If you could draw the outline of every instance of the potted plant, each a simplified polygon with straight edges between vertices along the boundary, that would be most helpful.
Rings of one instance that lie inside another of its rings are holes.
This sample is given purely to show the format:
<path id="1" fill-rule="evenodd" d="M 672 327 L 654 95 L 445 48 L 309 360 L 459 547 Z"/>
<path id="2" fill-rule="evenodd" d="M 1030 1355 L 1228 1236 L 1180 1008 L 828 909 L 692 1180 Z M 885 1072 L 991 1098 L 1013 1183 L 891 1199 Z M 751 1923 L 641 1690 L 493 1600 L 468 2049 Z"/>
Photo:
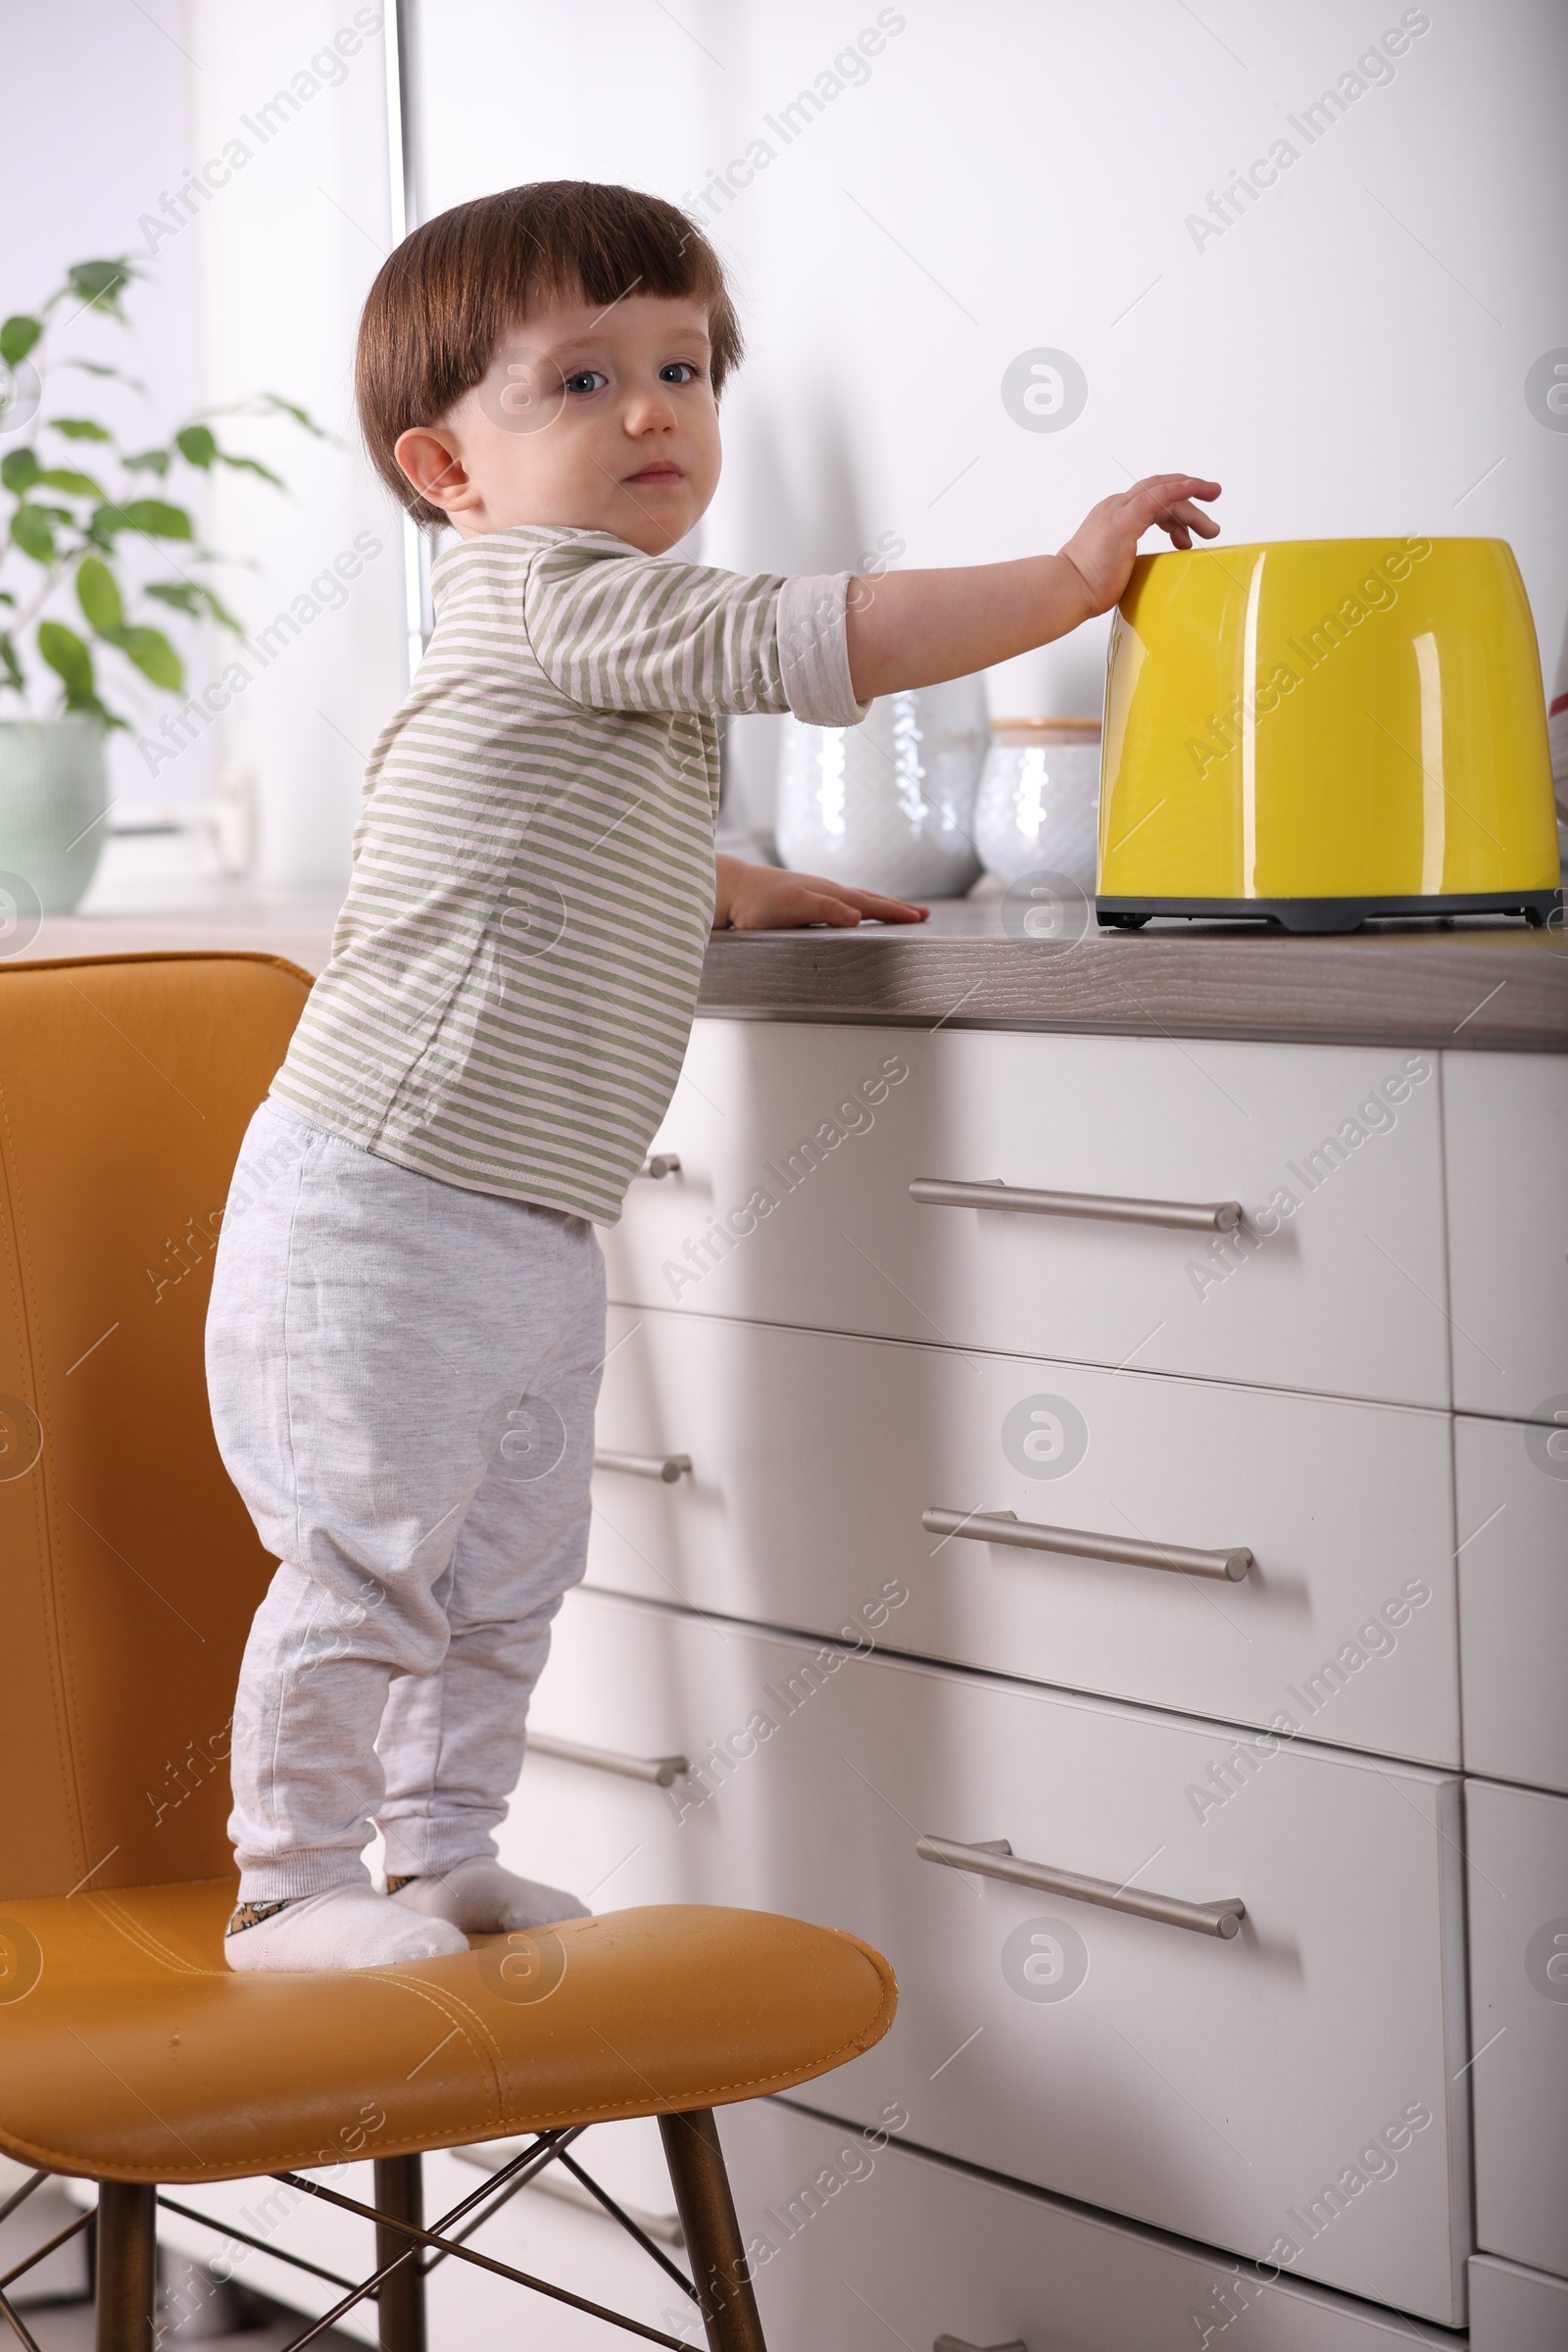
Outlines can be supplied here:
<path id="1" fill-rule="evenodd" d="M 190 511 L 168 494 L 186 475 L 211 475 L 216 467 L 242 468 L 282 490 L 280 478 L 259 460 L 221 447 L 209 419 L 223 415 L 283 412 L 312 433 L 318 431 L 302 408 L 273 394 L 193 416 L 161 445 L 128 452 L 110 428 L 89 415 L 57 413 L 49 397 L 51 333 L 88 312 L 128 325 L 122 298 L 141 270 L 123 257 L 77 264 L 43 305 L 0 323 L 0 690 L 16 699 L 26 715 L 0 718 L 0 936 L 41 911 L 67 911 L 82 898 L 99 860 L 108 809 L 103 738 L 129 723 L 107 700 L 98 664 L 124 663 L 155 689 L 176 696 L 184 693 L 184 663 L 161 623 L 214 621 L 240 636 L 242 628 L 203 573 L 221 559 L 201 541 Z M 52 365 L 146 389 L 119 368 L 69 357 Z"/>

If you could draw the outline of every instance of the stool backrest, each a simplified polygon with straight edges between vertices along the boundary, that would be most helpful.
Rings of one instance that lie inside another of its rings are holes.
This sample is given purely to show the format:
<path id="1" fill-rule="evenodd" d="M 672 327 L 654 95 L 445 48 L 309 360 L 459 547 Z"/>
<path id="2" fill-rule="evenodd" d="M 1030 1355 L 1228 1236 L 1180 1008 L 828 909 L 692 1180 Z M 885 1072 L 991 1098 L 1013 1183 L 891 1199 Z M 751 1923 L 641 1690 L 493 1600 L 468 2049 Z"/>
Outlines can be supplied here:
<path id="1" fill-rule="evenodd" d="M 245 1634 L 272 1568 L 223 1469 L 212 1434 L 205 1388 L 203 1331 L 217 1230 L 244 1128 L 277 1068 L 311 985 L 304 971 L 268 956 L 191 954 L 0 966 L 0 1899 L 224 1876 L 233 1868 L 226 1837 L 228 1726 Z"/>

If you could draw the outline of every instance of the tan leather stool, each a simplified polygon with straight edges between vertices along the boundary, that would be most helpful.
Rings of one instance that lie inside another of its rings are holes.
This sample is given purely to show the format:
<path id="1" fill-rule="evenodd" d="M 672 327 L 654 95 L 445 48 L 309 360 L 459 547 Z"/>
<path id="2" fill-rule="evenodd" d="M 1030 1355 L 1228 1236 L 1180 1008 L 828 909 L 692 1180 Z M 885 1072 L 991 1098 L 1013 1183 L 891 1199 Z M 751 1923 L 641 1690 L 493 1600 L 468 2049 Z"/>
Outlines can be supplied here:
<path id="1" fill-rule="evenodd" d="M 710 2110 L 790 2088 L 855 2057 L 888 2031 L 897 1998 L 888 1963 L 854 1937 L 764 1913 L 691 1906 L 641 1909 L 498 1939 L 433 1962 L 344 1974 L 234 1976 L 220 1940 L 236 1889 L 226 1838 L 228 1728 L 243 1639 L 272 1569 L 219 1460 L 206 1408 L 202 1332 L 217 1226 L 243 1130 L 279 1061 L 310 986 L 305 973 L 270 956 L 189 955 L 0 966 L 0 2149 L 31 2168 L 98 2181 L 99 2352 L 143 2352 L 152 2342 L 157 2187 L 375 2159 L 377 2273 L 347 2298 L 375 2293 L 387 2352 L 420 2352 L 424 2267 L 451 2242 L 442 2233 L 552 2161 L 578 2171 L 565 2145 L 588 2123 L 658 2116 L 712 2352 L 759 2352 L 762 2342 Z M 419 2151 L 525 2133 L 534 2143 L 432 2230 L 420 2217 Z M 542 2284 L 464 2244 L 454 2254 L 530 2285 Z M 630 2332 L 666 2345 L 681 2340 L 607 2312 Z M 3 2290 L 0 2317 L 32 2342 Z"/>

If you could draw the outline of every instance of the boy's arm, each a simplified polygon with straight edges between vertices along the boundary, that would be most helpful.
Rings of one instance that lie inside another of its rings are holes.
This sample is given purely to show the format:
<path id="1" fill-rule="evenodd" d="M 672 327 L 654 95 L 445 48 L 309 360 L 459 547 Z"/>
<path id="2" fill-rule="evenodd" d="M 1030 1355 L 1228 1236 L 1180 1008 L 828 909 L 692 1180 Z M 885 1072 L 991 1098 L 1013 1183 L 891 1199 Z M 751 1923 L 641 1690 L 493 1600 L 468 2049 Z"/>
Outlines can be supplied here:
<path id="1" fill-rule="evenodd" d="M 755 865 L 723 853 L 715 856 L 715 899 L 712 928 L 751 930 L 787 928 L 814 924 L 851 928 L 865 916 L 892 923 L 925 921 L 928 908 L 817 877 L 763 865 Z"/>
<path id="2" fill-rule="evenodd" d="M 1192 501 L 1218 497 L 1219 483 L 1180 473 L 1150 478 L 1099 504 L 1059 554 L 990 565 L 887 574 L 852 588 L 846 619 L 853 690 L 860 700 L 973 673 L 1054 639 L 1116 604 L 1125 589 L 1143 532 L 1158 523 L 1180 549 L 1193 546 L 1192 534 L 1212 538 L 1220 527 Z"/>

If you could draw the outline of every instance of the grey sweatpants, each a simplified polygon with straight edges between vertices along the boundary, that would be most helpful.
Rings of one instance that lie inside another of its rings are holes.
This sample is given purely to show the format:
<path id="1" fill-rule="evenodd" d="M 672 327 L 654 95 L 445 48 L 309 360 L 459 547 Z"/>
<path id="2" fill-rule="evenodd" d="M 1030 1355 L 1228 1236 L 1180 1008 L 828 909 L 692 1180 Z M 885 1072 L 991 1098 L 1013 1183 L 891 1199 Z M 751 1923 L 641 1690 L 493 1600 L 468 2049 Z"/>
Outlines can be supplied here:
<path id="1" fill-rule="evenodd" d="M 556 1211 L 445 1185 L 373 1156 L 270 1100 L 256 1112 L 242 1148 L 222 1225 L 207 1329 L 208 1387 L 219 1449 L 278 1569 L 253 1622 L 241 1671 L 232 1738 L 233 1838 L 245 1901 L 304 1895 L 368 1878 L 363 1853 L 375 1824 L 384 1831 L 389 1874 L 434 1874 L 496 1849 L 493 1836 L 521 1768 L 526 1712 L 563 1595 L 584 1573 L 594 1411 L 605 1346 L 604 1262 L 591 1224 Z"/>

